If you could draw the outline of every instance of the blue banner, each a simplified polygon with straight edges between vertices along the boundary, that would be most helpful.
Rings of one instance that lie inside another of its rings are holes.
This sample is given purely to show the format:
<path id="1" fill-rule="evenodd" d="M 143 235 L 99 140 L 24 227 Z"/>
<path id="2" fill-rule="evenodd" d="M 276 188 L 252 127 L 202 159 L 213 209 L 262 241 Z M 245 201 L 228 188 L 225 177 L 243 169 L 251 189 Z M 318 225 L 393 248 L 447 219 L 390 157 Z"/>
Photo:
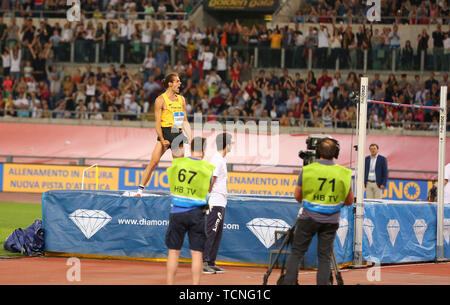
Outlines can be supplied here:
<path id="1" fill-rule="evenodd" d="M 71 253 L 129 257 L 166 258 L 168 250 L 165 245 L 165 236 L 168 225 L 170 206 L 170 196 L 165 192 L 157 192 L 140 197 L 128 197 L 117 191 L 47 191 L 43 197 L 43 224 L 45 231 L 45 250 L 51 252 Z M 436 204 L 420 203 L 368 203 L 364 206 L 363 247 L 363 260 L 385 263 L 428 261 L 434 260 L 436 244 Z M 275 231 L 285 231 L 293 225 L 301 206 L 293 198 L 269 196 L 229 195 L 223 234 L 217 260 L 250 264 L 267 265 L 269 261 L 270 251 L 275 249 Z M 353 207 L 344 207 L 341 211 L 340 224 L 334 244 L 334 249 L 339 263 L 351 262 L 353 258 L 353 242 L 354 226 Z M 445 207 L 444 252 L 446 258 L 450 258 L 450 206 Z M 317 267 L 317 239 L 314 238 L 305 257 L 306 267 Z M 181 258 L 190 258 L 189 245 L 186 237 L 181 253 Z M 282 244 L 282 238 L 277 243 L 277 248 Z"/>
<path id="2" fill-rule="evenodd" d="M 119 178 L 118 189 L 123 190 L 136 191 L 138 187 L 145 169 L 131 168 L 119 168 Z M 169 189 L 168 179 L 165 169 L 155 169 L 150 180 L 147 190 L 168 191 Z"/>
<path id="3" fill-rule="evenodd" d="M 51 252 L 90 254 L 114 256 L 160 258 L 168 256 L 165 244 L 165 235 L 168 224 L 170 205 L 170 196 L 164 193 L 141 197 L 130 197 L 122 196 L 122 192 L 76 191 L 47 191 L 43 197 L 43 224 L 45 231 L 45 250 Z M 217 260 L 221 261 L 268 265 L 270 251 L 275 249 L 274 235 L 276 230 L 286 230 L 292 226 L 301 207 L 294 199 L 283 197 L 229 195 L 223 234 Z M 335 250 L 339 263 L 352 261 L 352 232 L 351 228 L 352 218 L 347 219 L 351 208 L 344 208 L 342 214 L 341 227 L 335 243 Z M 306 265 L 312 268 L 316 261 L 316 245 L 314 240 L 306 256 Z M 186 237 L 181 253 L 181 258 L 190 258 L 189 247 Z M 282 241 L 278 241 L 278 248 Z"/>
<path id="4" fill-rule="evenodd" d="M 363 241 L 363 260 L 378 262 L 383 263 L 429 261 L 434 259 L 436 254 L 436 206 L 431 204 L 391 204 L 365 203 L 364 210 Z"/>
<path id="5" fill-rule="evenodd" d="M 414 201 L 416 200 L 427 201 L 428 190 L 432 187 L 432 181 L 414 180 L 389 179 L 386 187 L 382 192 L 382 199 L 395 200 Z"/>
<path id="6" fill-rule="evenodd" d="M 444 258 L 450 259 L 450 205 L 446 205 L 444 209 L 444 224 L 443 233 L 444 237 L 443 241 L 444 247 L 443 251 L 444 253 Z"/>
<path id="7" fill-rule="evenodd" d="M 376 203 L 365 203 L 364 208 L 363 241 L 363 260 L 385 263 L 392 263 L 426 261 L 431 261 L 435 259 L 436 255 L 436 249 L 437 207 L 435 203 L 384 204 Z M 450 250 L 449 240 L 450 226 L 450 206 L 446 205 L 444 209 L 444 257 L 449 258 Z"/>

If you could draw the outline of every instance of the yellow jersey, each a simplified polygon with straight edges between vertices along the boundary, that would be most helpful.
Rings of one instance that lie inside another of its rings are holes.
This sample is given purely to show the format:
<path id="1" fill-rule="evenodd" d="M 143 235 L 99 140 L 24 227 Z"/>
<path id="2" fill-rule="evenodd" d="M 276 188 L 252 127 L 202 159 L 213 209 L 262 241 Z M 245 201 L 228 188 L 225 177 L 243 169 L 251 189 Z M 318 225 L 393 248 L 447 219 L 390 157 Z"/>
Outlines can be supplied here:
<path id="1" fill-rule="evenodd" d="M 181 96 L 177 94 L 177 101 L 170 100 L 164 92 L 162 96 L 164 100 L 167 108 L 162 111 L 161 120 L 161 127 L 173 127 L 182 128 L 183 120 L 184 122 L 184 117 L 183 100 Z"/>

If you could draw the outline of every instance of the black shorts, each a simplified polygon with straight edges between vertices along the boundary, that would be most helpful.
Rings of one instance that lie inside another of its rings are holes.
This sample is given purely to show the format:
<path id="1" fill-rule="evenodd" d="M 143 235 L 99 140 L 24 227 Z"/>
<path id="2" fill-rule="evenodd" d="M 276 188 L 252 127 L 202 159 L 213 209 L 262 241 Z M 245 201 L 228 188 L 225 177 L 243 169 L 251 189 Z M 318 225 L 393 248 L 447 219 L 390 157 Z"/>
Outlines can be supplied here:
<path id="1" fill-rule="evenodd" d="M 174 148 L 176 148 L 180 147 L 184 143 L 188 144 L 188 140 L 186 136 L 182 133 L 182 129 L 173 127 L 161 127 L 164 139 L 170 142 L 170 144 L 169 148 L 172 148 L 172 144 L 175 144 Z M 161 140 L 158 135 L 157 139 L 158 141 L 162 141 Z"/>
<path id="2" fill-rule="evenodd" d="M 187 212 L 177 213 L 171 213 L 169 219 L 169 225 L 166 232 L 165 241 L 167 248 L 175 250 L 180 250 L 182 247 L 186 233 L 188 233 L 189 244 L 191 250 L 203 252 L 206 240 L 205 225 L 205 215 L 202 208 L 196 208 Z"/>

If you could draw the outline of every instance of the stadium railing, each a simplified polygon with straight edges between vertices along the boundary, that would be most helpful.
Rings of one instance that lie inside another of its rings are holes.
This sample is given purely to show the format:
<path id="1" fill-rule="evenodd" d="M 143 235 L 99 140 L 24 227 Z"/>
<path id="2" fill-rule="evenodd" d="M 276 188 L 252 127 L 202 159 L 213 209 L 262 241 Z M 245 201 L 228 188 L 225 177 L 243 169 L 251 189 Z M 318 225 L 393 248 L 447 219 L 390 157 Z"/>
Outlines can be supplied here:
<path id="1" fill-rule="evenodd" d="M 321 60 L 317 54 L 317 48 L 291 47 L 276 49 L 261 46 L 255 47 L 227 46 L 228 63 L 231 63 L 233 51 L 238 51 L 239 57 L 248 62 L 253 58 L 252 67 L 256 69 L 262 68 L 293 69 L 327 69 L 337 71 L 349 70 L 362 72 L 375 71 L 394 73 L 398 71 L 424 72 L 428 71 L 443 72 L 449 70 L 450 54 L 446 54 L 441 62 L 435 62 L 432 52 L 414 50 L 412 54 L 406 53 L 403 49 L 393 50 L 384 47 L 380 53 L 373 50 L 363 50 L 357 49 L 352 59 L 348 50 L 341 48 L 327 48 L 326 60 Z M 158 48 L 154 45 L 131 41 L 97 42 L 89 42 L 82 39 L 74 42 L 60 43 L 54 48 L 55 60 L 59 62 L 102 64 L 110 63 L 142 65 L 148 51 L 153 50 L 155 55 Z M 168 54 L 170 60 L 169 65 L 173 67 L 179 59 L 187 63 L 186 52 L 183 48 L 172 45 Z M 439 70 L 434 69 L 436 64 Z"/>

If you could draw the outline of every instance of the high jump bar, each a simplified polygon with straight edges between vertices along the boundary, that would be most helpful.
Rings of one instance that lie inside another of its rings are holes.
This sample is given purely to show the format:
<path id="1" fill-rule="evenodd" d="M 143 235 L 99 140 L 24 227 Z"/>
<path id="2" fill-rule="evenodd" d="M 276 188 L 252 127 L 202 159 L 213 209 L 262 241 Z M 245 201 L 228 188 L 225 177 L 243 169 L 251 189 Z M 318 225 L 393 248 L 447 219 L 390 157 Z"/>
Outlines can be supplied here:
<path id="1" fill-rule="evenodd" d="M 403 107 L 418 108 L 436 110 L 440 111 L 444 109 L 438 106 L 427 106 L 412 104 L 404 104 L 392 102 L 388 102 L 382 101 L 372 100 L 368 99 L 367 102 L 372 103 L 378 104 L 382 104 L 396 106 Z"/>

